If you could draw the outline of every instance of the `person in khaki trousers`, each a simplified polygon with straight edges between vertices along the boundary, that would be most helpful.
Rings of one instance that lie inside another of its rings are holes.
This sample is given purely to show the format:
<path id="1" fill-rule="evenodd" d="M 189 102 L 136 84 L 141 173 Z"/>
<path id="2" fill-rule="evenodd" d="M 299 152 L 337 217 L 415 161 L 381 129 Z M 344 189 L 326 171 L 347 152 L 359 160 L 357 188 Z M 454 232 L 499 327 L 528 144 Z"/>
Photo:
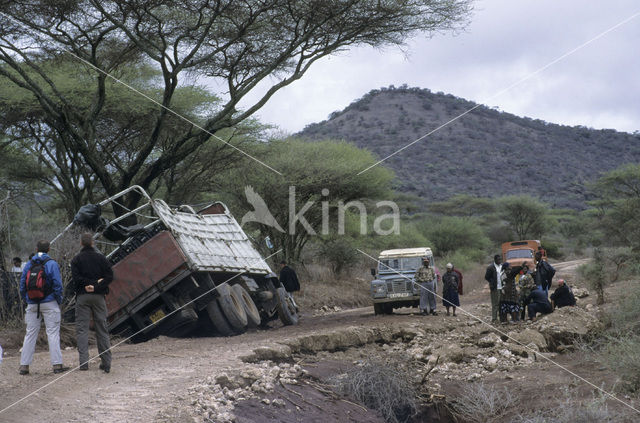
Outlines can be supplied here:
<path id="1" fill-rule="evenodd" d="M 98 350 L 101 360 L 99 368 L 106 373 L 110 373 L 111 365 L 111 359 L 110 342 L 107 324 L 107 312 L 105 296 L 109 291 L 108 286 L 113 279 L 113 271 L 107 258 L 94 248 L 93 237 L 91 233 L 83 233 L 80 238 L 82 249 L 71 261 L 72 278 L 76 293 L 76 325 L 80 370 L 89 370 L 89 362 L 88 334 L 91 315 L 93 315 Z"/>

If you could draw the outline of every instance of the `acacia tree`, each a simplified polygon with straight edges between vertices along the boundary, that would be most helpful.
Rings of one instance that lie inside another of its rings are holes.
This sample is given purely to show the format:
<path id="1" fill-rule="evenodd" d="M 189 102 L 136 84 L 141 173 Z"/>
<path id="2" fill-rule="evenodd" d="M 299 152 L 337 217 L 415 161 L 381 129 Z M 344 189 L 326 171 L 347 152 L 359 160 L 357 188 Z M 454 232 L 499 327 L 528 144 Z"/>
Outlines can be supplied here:
<path id="1" fill-rule="evenodd" d="M 28 90 L 12 87 L 11 81 L 0 76 L 0 109 L 2 113 L 0 128 L 6 140 L 0 148 L 8 159 L 2 165 L 6 176 L 11 176 L 15 187 L 11 190 L 26 194 L 19 187 L 20 182 L 29 184 L 31 189 L 45 198 L 53 198 L 52 208 L 61 206 L 71 218 L 81 205 L 105 194 L 104 190 L 84 158 L 77 150 L 68 149 L 59 133 L 48 124 L 48 118 Z M 102 112 L 96 120 L 97 144 L 105 152 L 103 165 L 116 175 L 131 164 L 146 138 L 148 128 L 152 127 L 156 119 L 154 105 L 122 85 L 109 80 L 105 85 L 106 100 Z M 221 144 L 208 140 L 199 146 L 195 154 L 168 170 L 148 188 L 152 193 L 161 188 L 168 201 L 182 201 L 182 196 L 194 191 L 187 188 L 192 176 L 202 172 L 201 156 L 216 157 L 218 169 L 233 160 L 233 156 L 220 153 Z M 70 105 L 80 110 L 89 106 L 93 93 L 90 87 L 92 77 L 84 70 L 67 60 L 41 64 L 60 92 L 69 96 Z M 177 97 L 172 108 L 196 123 L 201 120 L 200 111 L 214 107 L 218 102 L 218 98 L 200 86 L 188 85 L 176 89 Z M 154 95 L 159 92 L 157 72 L 146 65 L 126 70 L 121 76 L 128 84 L 146 95 Z M 189 127 L 183 120 L 171 119 L 165 126 L 154 154 L 159 154 Z M 236 145 L 251 139 L 252 131 L 258 129 L 258 125 L 250 125 L 248 120 L 230 130 L 221 130 L 217 135 Z M 27 75 L 33 75 L 32 70 L 26 69 Z M 185 165 L 189 167 L 190 173 L 184 171 Z"/>
<path id="2" fill-rule="evenodd" d="M 458 28 L 465 23 L 470 10 L 470 0 L 375 1 L 365 0 L 174 0 L 74 0 L 55 2 L 47 0 L 13 0 L 0 2 L 0 74 L 15 86 L 28 91 L 37 101 L 43 123 L 57 139 L 54 151 L 41 159 L 64 161 L 73 173 L 86 173 L 83 178 L 111 195 L 133 184 L 148 188 L 167 171 L 194 153 L 212 134 L 240 123 L 261 108 L 275 92 L 301 78 L 313 63 L 321 58 L 351 46 L 366 45 L 378 47 L 399 45 L 416 33 L 431 35 L 439 31 Z M 106 73 L 117 77 L 131 67 L 147 65 L 160 72 L 160 92 L 150 96 L 159 102 L 152 112 L 151 122 L 126 161 L 114 157 L 102 134 L 100 123 L 109 99 Z M 199 126 L 188 125 L 178 137 L 166 137 L 166 128 L 180 119 L 169 111 L 174 108 L 180 82 L 188 77 L 210 77 L 226 88 L 217 107 L 204 111 Z M 63 61 L 70 54 L 77 62 L 77 67 L 88 74 L 91 96 L 81 108 L 75 103 L 73 95 L 61 89 L 44 64 Z M 267 87 L 255 101 L 240 109 L 239 103 L 262 82 Z M 127 200 L 130 206 L 139 200 L 132 197 Z M 215 167 L 217 156 L 209 159 Z M 80 163 L 81 169 L 73 168 L 74 163 Z M 227 154 L 226 147 L 216 153 Z"/>
<path id="3" fill-rule="evenodd" d="M 366 219 L 368 213 L 375 212 L 389 213 L 390 209 L 373 204 L 363 210 L 349 209 L 349 202 L 355 200 L 378 199 L 389 196 L 393 172 L 382 166 L 377 166 L 362 175 L 356 175 L 354 169 L 366 168 L 377 161 L 370 152 L 342 142 L 324 141 L 312 142 L 291 139 L 253 146 L 251 152 L 284 170 L 284 177 L 261 169 L 248 163 L 225 172 L 209 182 L 211 190 L 217 189 L 226 197 L 239 221 L 257 232 L 260 237 L 269 237 L 277 249 L 283 249 L 283 257 L 298 262 L 301 253 L 308 241 L 315 235 L 342 234 L 340 208 L 346 213 L 352 211 L 359 214 L 358 219 Z"/>
<path id="4" fill-rule="evenodd" d="M 640 255 L 640 215 L 638 211 L 640 207 L 640 165 L 634 164 L 626 164 L 605 174 L 590 187 L 597 198 L 590 204 L 595 207 L 598 228 L 604 232 L 604 245 L 625 246 L 630 246 L 636 255 Z"/>
<path id="5" fill-rule="evenodd" d="M 499 215 L 507 222 L 520 240 L 529 239 L 533 237 L 539 237 L 544 233 L 547 215 L 547 206 L 543 203 L 536 199 L 527 195 L 514 195 L 510 196 L 501 197 L 498 202 Z"/>

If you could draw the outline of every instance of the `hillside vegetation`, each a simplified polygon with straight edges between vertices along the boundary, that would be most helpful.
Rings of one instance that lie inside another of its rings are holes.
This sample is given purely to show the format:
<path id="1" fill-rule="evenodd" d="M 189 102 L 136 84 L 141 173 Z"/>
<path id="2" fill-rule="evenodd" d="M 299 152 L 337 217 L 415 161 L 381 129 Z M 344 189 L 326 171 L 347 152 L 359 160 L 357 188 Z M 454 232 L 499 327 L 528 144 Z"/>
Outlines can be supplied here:
<path id="1" fill-rule="evenodd" d="M 396 185 L 399 191 L 420 196 L 428 201 L 447 199 L 455 194 L 467 194 L 482 197 L 493 197 L 510 194 L 527 194 L 536 196 L 551 206 L 583 209 L 588 198 L 587 184 L 596 180 L 598 176 L 623 164 L 640 162 L 640 135 L 619 132 L 611 129 L 595 130 L 580 126 L 572 127 L 534 120 L 481 106 L 383 162 L 397 174 Z M 308 126 L 298 135 L 309 140 L 332 138 L 345 140 L 372 151 L 379 158 L 385 157 L 475 106 L 473 102 L 441 93 L 433 93 L 426 89 L 404 87 L 373 90 L 341 111 L 332 113 L 328 120 Z"/>

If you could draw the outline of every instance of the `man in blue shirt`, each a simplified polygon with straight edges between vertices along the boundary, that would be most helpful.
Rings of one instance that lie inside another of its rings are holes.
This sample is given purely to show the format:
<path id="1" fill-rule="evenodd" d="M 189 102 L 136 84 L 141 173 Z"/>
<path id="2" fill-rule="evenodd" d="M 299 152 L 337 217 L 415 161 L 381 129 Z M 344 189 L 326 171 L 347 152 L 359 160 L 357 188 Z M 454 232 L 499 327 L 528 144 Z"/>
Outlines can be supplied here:
<path id="1" fill-rule="evenodd" d="M 69 369 L 63 366 L 60 344 L 60 332 L 61 314 L 59 306 L 63 299 L 63 289 L 59 266 L 48 254 L 50 245 L 47 241 L 42 240 L 37 243 L 37 254 L 25 266 L 20 279 L 20 292 L 22 299 L 26 301 L 27 305 L 25 316 L 25 321 L 27 325 L 20 361 L 19 373 L 26 376 L 29 372 L 29 365 L 31 364 L 42 319 L 44 319 L 46 330 L 51 362 L 54 373 L 61 373 Z M 33 265 L 44 263 L 44 274 L 50 287 L 46 296 L 39 301 L 31 300 L 27 294 L 27 278 Z"/>

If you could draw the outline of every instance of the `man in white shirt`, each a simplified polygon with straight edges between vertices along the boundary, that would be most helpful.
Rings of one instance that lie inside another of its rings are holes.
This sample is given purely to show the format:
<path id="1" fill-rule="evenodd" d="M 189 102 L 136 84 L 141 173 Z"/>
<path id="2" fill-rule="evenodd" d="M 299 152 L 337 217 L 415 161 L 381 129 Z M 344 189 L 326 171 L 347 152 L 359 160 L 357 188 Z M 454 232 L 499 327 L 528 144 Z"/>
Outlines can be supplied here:
<path id="1" fill-rule="evenodd" d="M 16 273 L 22 274 L 22 273 L 24 269 L 24 265 L 20 257 L 14 257 L 12 261 L 13 261 L 13 267 L 11 268 L 11 272 Z"/>
<path id="2" fill-rule="evenodd" d="M 492 323 L 497 323 L 498 319 L 500 299 L 502 284 L 501 278 L 502 266 L 501 256 L 497 254 L 494 257 L 494 262 L 487 267 L 485 274 L 485 279 L 489 284 L 491 298 L 492 314 Z"/>

